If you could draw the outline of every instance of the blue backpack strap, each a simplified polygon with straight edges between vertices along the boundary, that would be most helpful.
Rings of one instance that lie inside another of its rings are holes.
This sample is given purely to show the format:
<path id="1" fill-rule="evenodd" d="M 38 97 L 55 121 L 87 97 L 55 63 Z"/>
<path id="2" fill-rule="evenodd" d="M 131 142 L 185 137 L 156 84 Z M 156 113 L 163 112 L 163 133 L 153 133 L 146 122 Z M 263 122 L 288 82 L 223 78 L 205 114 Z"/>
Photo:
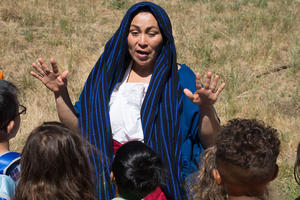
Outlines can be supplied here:
<path id="1" fill-rule="evenodd" d="M 8 176 L 6 175 L 0 175 L 0 200 L 12 200 L 14 196 L 15 192 L 16 184 L 14 180 Z"/>
<path id="2" fill-rule="evenodd" d="M 16 166 L 20 163 L 21 154 L 16 152 L 8 152 L 0 156 L 0 174 L 9 175 L 11 169 L 9 168 L 13 167 L 12 168 Z"/>

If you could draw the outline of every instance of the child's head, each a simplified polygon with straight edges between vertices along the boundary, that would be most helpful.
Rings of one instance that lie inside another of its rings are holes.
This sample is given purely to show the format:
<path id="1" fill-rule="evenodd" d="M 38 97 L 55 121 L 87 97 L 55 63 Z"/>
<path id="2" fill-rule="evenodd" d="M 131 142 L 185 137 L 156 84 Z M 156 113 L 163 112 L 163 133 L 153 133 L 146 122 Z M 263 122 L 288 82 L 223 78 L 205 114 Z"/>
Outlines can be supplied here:
<path id="1" fill-rule="evenodd" d="M 21 171 L 19 183 L 16 192 L 15 199 L 83 199 L 94 199 L 94 193 L 92 177 L 93 176 L 87 153 L 87 145 L 82 141 L 80 136 L 67 128 L 59 122 L 46 122 L 36 128 L 30 133 L 23 150 L 21 160 Z"/>
<path id="2" fill-rule="evenodd" d="M 14 137 L 16 134 L 19 128 L 20 124 L 20 114 L 23 114 L 26 110 L 27 109 L 23 106 L 19 105 L 18 98 L 18 90 L 13 84 L 9 82 L 4 80 L 0 80 L 0 142 L 5 141 Z M 19 106 L 23 109 L 19 111 Z"/>
<path id="3" fill-rule="evenodd" d="M 216 200 L 224 200 L 227 194 L 226 193 L 223 186 L 222 185 L 218 185 L 214 179 L 213 175 L 213 171 L 216 167 L 216 148 L 215 146 L 208 148 L 207 148 L 203 154 L 201 158 L 201 167 L 199 173 L 199 175 L 196 180 L 200 182 L 195 184 L 194 185 L 193 191 L 194 195 L 194 199 L 209 200 L 213 199 Z"/>
<path id="4" fill-rule="evenodd" d="M 278 167 L 276 162 L 279 152 L 280 142 L 278 138 L 278 134 L 276 130 L 268 126 L 265 126 L 263 122 L 259 122 L 254 119 L 235 119 L 230 121 L 229 121 L 227 125 L 223 127 L 221 132 L 217 137 L 216 145 L 217 149 L 216 154 L 216 158 L 217 170 L 214 170 L 214 176 L 218 184 L 223 184 L 228 194 L 232 196 L 262 196 L 268 183 L 277 177 Z"/>
<path id="5" fill-rule="evenodd" d="M 146 196 L 153 191 L 159 186 L 163 183 L 164 178 L 163 171 L 163 165 L 161 160 L 159 156 L 149 147 L 143 143 L 137 141 L 133 141 L 127 143 L 120 147 L 116 153 L 115 157 L 112 164 L 112 169 L 111 178 L 117 189 L 117 192 L 121 197 L 132 200 L 141 199 Z"/>
<path id="6" fill-rule="evenodd" d="M 296 159 L 294 169 L 294 176 L 296 181 L 300 186 L 300 141 L 298 145 Z"/>

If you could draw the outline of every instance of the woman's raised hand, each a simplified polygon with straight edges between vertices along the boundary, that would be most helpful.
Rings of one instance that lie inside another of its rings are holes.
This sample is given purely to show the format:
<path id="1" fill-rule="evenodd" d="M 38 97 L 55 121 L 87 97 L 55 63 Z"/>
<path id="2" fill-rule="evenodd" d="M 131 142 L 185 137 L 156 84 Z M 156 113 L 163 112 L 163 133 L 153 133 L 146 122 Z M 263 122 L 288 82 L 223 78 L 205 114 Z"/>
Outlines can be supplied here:
<path id="1" fill-rule="evenodd" d="M 67 88 L 67 78 L 68 72 L 67 70 L 60 74 L 56 63 L 54 59 L 51 59 L 50 62 L 52 67 L 52 71 L 51 71 L 41 57 L 40 59 L 39 57 L 38 61 L 40 65 L 33 63 L 32 65 L 36 72 L 31 71 L 30 74 L 41 81 L 46 87 L 56 94 L 58 94 L 62 92 Z"/>
<path id="2" fill-rule="evenodd" d="M 206 80 L 203 87 L 202 86 L 200 79 L 200 75 L 198 72 L 196 75 L 196 89 L 195 93 L 193 93 L 189 90 L 184 88 L 184 92 L 187 97 L 195 104 L 199 105 L 201 107 L 208 108 L 213 106 L 213 104 L 217 101 L 218 97 L 221 92 L 225 87 L 225 83 L 222 83 L 218 89 L 217 90 L 217 85 L 219 80 L 219 76 L 216 75 L 211 83 L 212 76 L 212 72 L 208 72 L 206 76 Z"/>

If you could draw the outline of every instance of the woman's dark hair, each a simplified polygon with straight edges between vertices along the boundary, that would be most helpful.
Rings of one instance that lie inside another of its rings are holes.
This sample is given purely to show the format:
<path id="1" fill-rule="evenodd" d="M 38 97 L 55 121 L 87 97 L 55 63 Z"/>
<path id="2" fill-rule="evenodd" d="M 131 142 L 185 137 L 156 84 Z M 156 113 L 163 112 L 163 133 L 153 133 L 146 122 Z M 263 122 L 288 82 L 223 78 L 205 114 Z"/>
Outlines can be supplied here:
<path id="1" fill-rule="evenodd" d="M 114 175 L 118 191 L 121 196 L 126 199 L 135 200 L 140 199 L 144 197 L 153 191 L 162 184 L 165 177 L 162 162 L 159 156 L 149 147 L 143 143 L 138 141 L 133 141 L 127 143 L 120 147 L 116 154 L 112 164 L 112 171 Z"/>
<path id="2" fill-rule="evenodd" d="M 17 97 L 18 93 L 18 89 L 13 84 L 9 82 L 4 80 L 0 80 L 0 128 L 1 130 L 6 129 L 6 126 L 9 121 L 13 120 L 16 115 L 18 107 L 18 101 Z"/>
<path id="3" fill-rule="evenodd" d="M 75 133 L 67 128 L 62 124 L 58 122 L 46 122 L 36 128 L 30 133 L 23 150 L 21 160 L 21 172 L 19 182 L 16 189 L 15 200 L 38 200 L 53 199 L 76 200 L 95 200 L 93 183 L 92 179 L 93 175 L 89 161 L 87 151 L 87 147 L 77 133 Z"/>
<path id="4" fill-rule="evenodd" d="M 294 176 L 296 181 L 300 186 L 300 142 L 299 142 L 297 150 L 297 154 L 294 168 Z"/>

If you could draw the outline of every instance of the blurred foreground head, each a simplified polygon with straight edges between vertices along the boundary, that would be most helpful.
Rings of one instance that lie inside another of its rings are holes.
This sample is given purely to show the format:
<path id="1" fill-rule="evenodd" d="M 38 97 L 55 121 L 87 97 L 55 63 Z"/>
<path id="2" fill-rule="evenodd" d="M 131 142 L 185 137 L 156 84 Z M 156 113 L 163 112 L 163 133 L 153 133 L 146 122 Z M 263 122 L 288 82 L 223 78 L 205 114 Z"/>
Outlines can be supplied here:
<path id="1" fill-rule="evenodd" d="M 112 169 L 111 178 L 112 182 L 116 185 L 117 189 L 117 193 L 123 198 L 133 200 L 139 200 L 143 198 L 153 191 L 159 186 L 163 184 L 165 176 L 162 162 L 159 156 L 149 147 L 143 143 L 138 141 L 133 141 L 127 143 L 120 147 L 116 153 L 115 157 L 112 164 Z"/>
<path id="2" fill-rule="evenodd" d="M 216 180 L 217 184 L 222 184 L 225 188 L 229 196 L 240 196 L 259 197 L 263 195 L 266 189 L 267 184 L 276 178 L 278 173 L 278 167 L 276 163 L 279 152 L 280 142 L 278 138 L 277 130 L 265 125 L 265 124 L 254 119 L 232 119 L 228 124 L 223 127 L 221 133 L 217 136 L 216 147 L 217 147 L 216 154 L 216 162 L 217 168 L 214 172 L 214 177 Z"/>
<path id="3" fill-rule="evenodd" d="M 23 150 L 21 160 L 21 173 L 19 183 L 16 190 L 15 200 L 19 200 L 34 199 L 38 200 L 47 199 L 70 199 L 79 200 L 83 199 L 94 200 L 94 190 L 92 178 L 93 176 L 89 161 L 85 143 L 81 140 L 80 136 L 67 128 L 62 124 L 58 122 L 45 122 L 30 133 Z"/>

